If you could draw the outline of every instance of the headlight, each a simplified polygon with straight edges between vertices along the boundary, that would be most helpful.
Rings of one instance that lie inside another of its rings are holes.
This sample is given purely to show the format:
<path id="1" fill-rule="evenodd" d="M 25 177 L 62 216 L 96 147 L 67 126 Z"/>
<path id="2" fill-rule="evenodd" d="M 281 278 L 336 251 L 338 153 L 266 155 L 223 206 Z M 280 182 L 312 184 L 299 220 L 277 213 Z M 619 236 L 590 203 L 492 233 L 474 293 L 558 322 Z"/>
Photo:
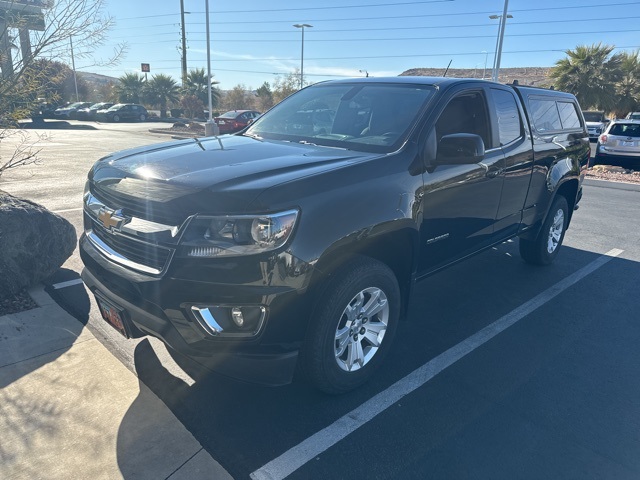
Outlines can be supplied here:
<path id="1" fill-rule="evenodd" d="M 276 249 L 283 246 L 287 242 L 293 231 L 298 214 L 296 209 L 283 212 L 264 215 L 218 216 L 196 216 L 190 222 L 181 241 L 180 255 L 197 258 L 247 255 L 260 253 Z"/>

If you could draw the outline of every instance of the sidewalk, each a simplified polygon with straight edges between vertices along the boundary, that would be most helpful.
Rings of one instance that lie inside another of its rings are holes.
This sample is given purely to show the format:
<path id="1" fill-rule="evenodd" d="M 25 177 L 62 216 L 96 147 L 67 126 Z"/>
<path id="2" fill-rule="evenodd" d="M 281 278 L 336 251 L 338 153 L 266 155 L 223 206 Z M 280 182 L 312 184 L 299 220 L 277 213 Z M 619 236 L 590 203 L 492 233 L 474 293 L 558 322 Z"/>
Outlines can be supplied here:
<path id="1" fill-rule="evenodd" d="M 163 403 L 104 347 L 83 325 L 63 310 L 40 287 L 29 292 L 39 306 L 32 310 L 0 317 L 0 478 L 5 479 L 120 479 L 231 479 L 228 473 L 209 455 Z"/>

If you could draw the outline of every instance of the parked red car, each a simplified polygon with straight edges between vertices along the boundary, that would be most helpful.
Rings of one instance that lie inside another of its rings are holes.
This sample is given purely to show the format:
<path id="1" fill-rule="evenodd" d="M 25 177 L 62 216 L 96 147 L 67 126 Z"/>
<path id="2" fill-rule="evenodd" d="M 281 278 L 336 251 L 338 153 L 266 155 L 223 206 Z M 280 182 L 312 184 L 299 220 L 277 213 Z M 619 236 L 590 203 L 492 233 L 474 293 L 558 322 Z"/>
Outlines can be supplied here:
<path id="1" fill-rule="evenodd" d="M 220 116 L 214 119 L 218 125 L 221 134 L 233 133 L 242 130 L 255 120 L 261 113 L 257 111 L 247 110 L 235 110 L 227 112 Z"/>

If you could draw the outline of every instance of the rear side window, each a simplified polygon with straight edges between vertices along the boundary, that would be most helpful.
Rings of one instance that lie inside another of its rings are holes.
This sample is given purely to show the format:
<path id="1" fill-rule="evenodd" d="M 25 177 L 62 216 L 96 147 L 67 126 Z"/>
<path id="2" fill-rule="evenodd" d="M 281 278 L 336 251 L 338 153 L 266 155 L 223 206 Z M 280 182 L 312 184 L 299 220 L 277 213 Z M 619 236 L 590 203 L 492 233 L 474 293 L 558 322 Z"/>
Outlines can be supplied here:
<path id="1" fill-rule="evenodd" d="M 512 93 L 504 90 L 492 89 L 492 93 L 494 100 L 498 121 L 500 145 L 503 146 L 508 144 L 522 136 L 522 125 L 516 101 Z"/>
<path id="2" fill-rule="evenodd" d="M 530 98 L 529 103 L 532 119 L 536 130 L 542 133 L 550 131 L 557 131 L 562 129 L 562 125 L 555 100 L 550 99 Z"/>
<path id="3" fill-rule="evenodd" d="M 570 129 L 577 129 L 581 128 L 581 124 L 576 108 L 575 104 L 571 102 L 565 102 L 559 101 L 557 103 L 561 121 L 563 129 L 567 130 Z"/>

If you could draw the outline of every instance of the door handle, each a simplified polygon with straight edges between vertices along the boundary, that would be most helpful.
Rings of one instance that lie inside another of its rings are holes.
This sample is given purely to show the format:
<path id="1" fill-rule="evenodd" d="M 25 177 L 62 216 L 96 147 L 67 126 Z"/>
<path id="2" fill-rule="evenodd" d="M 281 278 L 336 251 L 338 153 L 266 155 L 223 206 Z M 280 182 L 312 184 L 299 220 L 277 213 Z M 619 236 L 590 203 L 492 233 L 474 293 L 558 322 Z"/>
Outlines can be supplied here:
<path id="1" fill-rule="evenodd" d="M 488 168 L 485 174 L 487 178 L 494 178 L 498 176 L 505 171 L 504 170 L 503 168 Z"/>

